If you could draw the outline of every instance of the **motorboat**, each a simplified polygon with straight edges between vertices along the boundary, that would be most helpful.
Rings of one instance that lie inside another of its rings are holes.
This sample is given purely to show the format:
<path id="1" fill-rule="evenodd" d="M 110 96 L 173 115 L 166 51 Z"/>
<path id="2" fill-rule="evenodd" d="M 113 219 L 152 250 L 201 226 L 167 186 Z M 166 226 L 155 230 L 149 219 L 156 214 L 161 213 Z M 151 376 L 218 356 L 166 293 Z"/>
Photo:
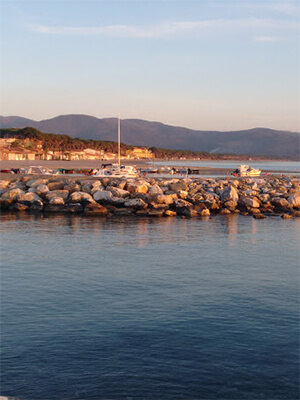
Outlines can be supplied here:
<path id="1" fill-rule="evenodd" d="M 54 173 L 48 169 L 41 166 L 30 166 L 26 171 L 27 174 L 31 174 L 46 175 L 51 175 Z"/>
<path id="2" fill-rule="evenodd" d="M 245 177 L 249 176 L 250 177 L 260 176 L 261 175 L 261 171 L 262 170 L 251 167 L 248 165 L 239 165 L 237 169 L 234 171 L 233 171 L 231 175 L 236 176 Z"/>
<path id="3" fill-rule="evenodd" d="M 181 175 L 188 175 L 188 168 L 184 167 L 179 167 L 177 168 L 172 168 L 172 172 L 173 170 L 172 174 Z"/>
<path id="4" fill-rule="evenodd" d="M 140 168 L 140 170 L 139 170 L 141 174 L 154 174 L 158 173 L 158 168 L 152 167 L 146 167 L 144 168 Z"/>
<path id="5" fill-rule="evenodd" d="M 129 166 L 114 164 L 103 164 L 99 170 L 95 173 L 94 172 L 93 176 L 98 177 L 123 177 L 134 178 L 139 176 L 137 169 L 133 166 Z"/>

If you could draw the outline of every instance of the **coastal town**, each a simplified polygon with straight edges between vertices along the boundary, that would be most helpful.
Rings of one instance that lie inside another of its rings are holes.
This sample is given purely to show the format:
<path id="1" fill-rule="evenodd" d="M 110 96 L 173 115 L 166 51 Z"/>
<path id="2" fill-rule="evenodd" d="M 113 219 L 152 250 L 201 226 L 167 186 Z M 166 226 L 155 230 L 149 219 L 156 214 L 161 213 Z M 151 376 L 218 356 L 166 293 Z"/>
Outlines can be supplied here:
<path id="1" fill-rule="evenodd" d="M 88 160 L 101 160 L 105 161 L 109 160 L 113 160 L 117 158 L 117 154 L 112 152 L 107 152 L 102 149 L 84 148 L 86 149 L 66 150 L 64 149 L 54 150 L 43 148 L 43 141 L 37 140 L 33 142 L 29 139 L 19 140 L 15 138 L 0 138 L 0 161 L 3 160 L 19 161 L 26 160 L 32 161 L 41 160 L 60 160 L 65 161 Z M 134 147 L 131 149 L 124 150 L 122 157 L 124 159 L 130 160 L 145 159 L 154 159 L 154 153 L 149 149 L 145 147 Z"/>

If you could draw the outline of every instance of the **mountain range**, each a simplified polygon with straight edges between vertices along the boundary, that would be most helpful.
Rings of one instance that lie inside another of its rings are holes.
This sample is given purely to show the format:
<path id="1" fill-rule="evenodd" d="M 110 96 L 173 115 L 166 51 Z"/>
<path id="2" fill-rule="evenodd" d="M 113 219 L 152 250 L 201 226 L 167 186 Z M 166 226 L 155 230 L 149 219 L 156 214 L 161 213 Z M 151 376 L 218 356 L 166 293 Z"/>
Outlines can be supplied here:
<path id="1" fill-rule="evenodd" d="M 300 151 L 300 132 L 281 131 L 265 128 L 258 128 L 236 131 L 214 131 L 194 130 L 182 127 L 169 126 L 159 122 L 154 122 L 137 119 L 123 119 L 121 123 L 121 141 L 129 145 L 166 148 L 180 150 L 188 150 L 227 154 L 241 154 L 281 158 L 299 159 Z M 117 141 L 117 118 L 104 118 L 100 119 L 92 116 L 77 114 L 58 116 L 54 118 L 40 121 L 36 121 L 17 116 L 0 117 L 0 128 L 16 128 L 33 127 L 45 133 L 65 134 L 75 138 L 100 140 Z"/>

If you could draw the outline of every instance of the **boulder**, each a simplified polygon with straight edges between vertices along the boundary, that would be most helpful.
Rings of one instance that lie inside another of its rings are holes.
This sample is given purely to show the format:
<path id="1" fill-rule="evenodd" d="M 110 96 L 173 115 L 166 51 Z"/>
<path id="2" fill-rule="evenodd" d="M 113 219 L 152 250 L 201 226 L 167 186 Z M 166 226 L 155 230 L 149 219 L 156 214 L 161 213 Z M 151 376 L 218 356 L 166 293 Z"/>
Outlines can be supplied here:
<path id="1" fill-rule="evenodd" d="M 178 214 L 183 215 L 183 216 L 191 218 L 192 217 L 197 217 L 199 214 L 196 208 L 192 207 L 183 207 L 182 209 L 178 210 L 177 209 Z"/>
<path id="2" fill-rule="evenodd" d="M 99 180 L 93 181 L 89 180 L 87 181 L 83 181 L 82 184 L 82 191 L 91 194 L 92 196 L 95 192 L 104 188 Z"/>
<path id="3" fill-rule="evenodd" d="M 175 194 L 171 194 L 167 195 L 163 194 L 154 194 L 150 196 L 149 200 L 151 204 L 165 204 L 169 205 L 173 203 L 176 198 L 177 200 L 177 195 Z"/>
<path id="4" fill-rule="evenodd" d="M 193 211 L 188 210 L 193 207 L 193 204 L 185 200 L 181 199 L 175 199 L 173 203 L 173 207 L 177 213 L 178 214 L 188 216 L 192 216 L 190 215 L 194 213 L 194 211 L 197 213 L 197 211 L 196 210 Z"/>
<path id="5" fill-rule="evenodd" d="M 200 192 L 196 192 L 195 194 L 189 193 L 188 198 L 187 196 L 187 200 L 193 203 L 193 204 L 197 204 L 201 202 L 205 199 L 204 195 Z"/>
<path id="6" fill-rule="evenodd" d="M 166 204 L 150 204 L 150 208 L 153 209 L 168 210 L 169 208 L 170 207 Z"/>
<path id="7" fill-rule="evenodd" d="M 106 202 L 112 198 L 113 196 L 111 192 L 107 190 L 97 190 L 93 195 L 94 200 L 97 202 Z"/>
<path id="8" fill-rule="evenodd" d="M 293 211 L 291 215 L 294 217 L 295 217 L 299 218 L 300 216 L 300 211 Z"/>
<path id="9" fill-rule="evenodd" d="M 1 180 L 0 183 L 0 189 L 4 189 L 8 187 L 8 185 L 12 182 L 9 180 Z"/>
<path id="10" fill-rule="evenodd" d="M 154 217 L 162 217 L 164 214 L 164 210 L 160 209 L 151 209 L 148 211 L 148 215 Z"/>
<path id="11" fill-rule="evenodd" d="M 248 207 L 248 210 L 249 214 L 253 215 L 256 214 L 260 214 L 261 212 L 262 211 L 258 208 L 254 208 Z"/>
<path id="12" fill-rule="evenodd" d="M 41 184 L 37 186 L 30 189 L 34 189 L 35 193 L 39 196 L 43 196 L 42 197 L 46 195 L 49 191 L 49 190 L 48 186 L 44 184 Z"/>
<path id="13" fill-rule="evenodd" d="M 74 192 L 79 192 L 80 190 L 80 185 L 74 182 L 75 183 L 71 183 L 67 184 L 64 186 L 64 190 L 67 190 L 70 194 Z"/>
<path id="14" fill-rule="evenodd" d="M 108 211 L 105 207 L 97 203 L 90 203 L 86 205 L 83 212 L 85 216 L 103 216 L 107 215 Z"/>
<path id="15" fill-rule="evenodd" d="M 237 207 L 238 203 L 235 200 L 231 199 L 232 200 L 228 200 L 224 202 L 224 206 L 228 209 L 233 210 Z"/>
<path id="16" fill-rule="evenodd" d="M 163 193 L 163 191 L 161 187 L 160 187 L 157 183 L 150 187 L 150 188 L 148 192 L 150 196 L 155 195 L 160 195 L 158 194 L 162 195 Z"/>
<path id="17" fill-rule="evenodd" d="M 176 180 L 172 182 L 171 182 L 169 186 L 170 190 L 175 191 L 188 191 L 188 185 L 186 181 L 184 180 Z"/>
<path id="18" fill-rule="evenodd" d="M 252 214 L 253 218 L 258 219 L 264 219 L 267 217 L 263 214 L 259 213 L 257 214 L 253 214 L 253 216 Z"/>
<path id="19" fill-rule="evenodd" d="M 49 204 L 52 205 L 64 205 L 65 203 L 63 198 L 61 197 L 51 197 L 49 201 Z"/>
<path id="20" fill-rule="evenodd" d="M 18 203 L 12 203 L 10 207 L 10 211 L 19 212 L 27 211 L 29 208 L 29 206 L 28 205 L 17 202 Z"/>
<path id="21" fill-rule="evenodd" d="M 82 212 L 83 212 L 83 205 L 80 203 L 68 203 L 70 204 L 65 204 L 61 211 L 66 214 L 78 214 Z"/>
<path id="22" fill-rule="evenodd" d="M 20 188 L 22 190 L 26 191 L 27 189 L 26 184 L 24 182 L 18 181 L 15 181 L 11 182 L 8 186 L 9 189 L 15 189 Z"/>
<path id="23" fill-rule="evenodd" d="M 294 208 L 300 208 L 300 195 L 294 194 L 290 195 L 287 199 L 288 203 Z"/>
<path id="24" fill-rule="evenodd" d="M 109 204 L 110 204 L 115 207 L 120 207 L 118 208 L 124 207 L 125 201 L 127 201 L 123 198 L 116 197 L 112 197 L 111 199 L 110 197 Z"/>
<path id="25" fill-rule="evenodd" d="M 274 208 L 283 209 L 288 209 L 292 207 L 290 202 L 288 200 L 283 197 L 275 197 L 271 200 L 271 204 L 272 204 L 276 207 Z"/>
<path id="26" fill-rule="evenodd" d="M 44 207 L 44 205 L 42 201 L 40 200 L 35 200 L 30 206 L 30 211 L 33 212 L 39 212 L 43 211 Z"/>
<path id="27" fill-rule="evenodd" d="M 121 179 L 116 183 L 115 187 L 116 187 L 120 189 L 125 190 L 125 188 L 127 184 L 127 183 L 126 179 Z"/>
<path id="28" fill-rule="evenodd" d="M 45 196 L 48 201 L 52 200 L 50 199 L 56 197 L 60 197 L 64 199 L 66 201 L 69 197 L 69 192 L 66 190 L 55 190 L 47 192 Z"/>
<path id="29" fill-rule="evenodd" d="M 128 199 L 130 200 L 126 200 L 124 204 L 126 208 L 127 207 L 130 207 L 136 209 L 143 209 L 147 208 L 147 204 L 144 200 L 140 199 Z"/>
<path id="30" fill-rule="evenodd" d="M 129 196 L 130 194 L 130 192 L 126 190 L 111 186 L 107 186 L 106 189 L 106 190 L 111 192 L 111 193 L 114 197 L 125 198 Z"/>
<path id="31" fill-rule="evenodd" d="M 219 212 L 220 215 L 226 215 L 231 214 L 231 211 L 230 210 L 226 208 L 222 208 Z"/>
<path id="32" fill-rule="evenodd" d="M 71 203 L 95 203 L 95 201 L 91 195 L 87 193 L 81 191 L 79 192 L 74 192 L 70 194 L 69 201 Z"/>
<path id="33" fill-rule="evenodd" d="M 44 184 L 42 185 L 47 185 L 49 181 L 48 179 L 31 179 L 27 181 L 26 184 L 27 187 L 32 187 L 34 188 L 38 186 Z"/>
<path id="34" fill-rule="evenodd" d="M 1 199 L 2 200 L 7 200 L 12 202 L 17 200 L 18 196 L 19 196 L 26 193 L 22 190 L 18 188 L 16 189 L 9 190 L 2 194 Z"/>
<path id="35" fill-rule="evenodd" d="M 203 217 L 204 216 L 210 216 L 210 210 L 206 208 L 202 210 L 201 210 L 199 214 L 199 215 Z"/>
<path id="36" fill-rule="evenodd" d="M 50 191 L 59 190 L 63 190 L 65 185 L 65 183 L 62 179 L 61 181 L 57 181 L 49 182 L 48 185 L 47 185 Z"/>
<path id="37" fill-rule="evenodd" d="M 258 199 L 255 197 L 242 197 L 241 201 L 240 202 L 244 205 L 248 207 L 254 208 L 258 208 L 260 207 L 260 203 Z"/>
<path id="38" fill-rule="evenodd" d="M 173 217 L 177 216 L 177 213 L 174 211 L 170 210 L 166 210 L 164 213 L 165 216 L 169 217 Z"/>
<path id="39" fill-rule="evenodd" d="M 264 193 L 259 196 L 259 200 L 264 203 L 265 203 L 269 202 L 270 198 L 270 195 L 268 193 Z"/>
<path id="40" fill-rule="evenodd" d="M 232 185 L 229 186 L 219 191 L 220 200 L 224 202 L 232 200 L 236 202 L 238 202 L 239 198 L 239 195 L 237 189 Z"/>
<path id="41" fill-rule="evenodd" d="M 135 215 L 140 216 L 148 216 L 149 210 L 150 209 L 140 209 L 142 210 L 137 210 L 135 213 Z"/>
<path id="42" fill-rule="evenodd" d="M 181 199 L 174 199 L 173 203 L 176 208 L 187 207 L 192 207 L 193 205 L 193 204 L 185 200 Z"/>
<path id="43" fill-rule="evenodd" d="M 36 194 L 35 193 L 27 192 L 28 193 L 21 194 L 17 196 L 17 202 L 23 204 L 30 206 L 30 205 L 36 201 L 42 201 L 40 197 Z"/>
<path id="44" fill-rule="evenodd" d="M 135 212 L 135 210 L 131 208 L 117 208 L 114 210 L 114 214 L 122 216 L 131 215 Z M 138 210 L 137 213 L 140 211 L 142 210 Z"/>
<path id="45" fill-rule="evenodd" d="M 178 198 L 185 199 L 183 200 L 187 199 L 188 195 L 189 195 L 188 191 L 180 190 L 176 192 L 178 193 L 177 194 Z"/>
<path id="46" fill-rule="evenodd" d="M 146 182 L 132 181 L 128 181 L 126 186 L 126 190 L 131 193 L 147 193 L 148 191 L 148 186 L 144 183 Z"/>
<path id="47" fill-rule="evenodd" d="M 292 215 L 288 214 L 283 214 L 282 213 L 281 218 L 286 219 L 291 219 L 292 217 Z"/>

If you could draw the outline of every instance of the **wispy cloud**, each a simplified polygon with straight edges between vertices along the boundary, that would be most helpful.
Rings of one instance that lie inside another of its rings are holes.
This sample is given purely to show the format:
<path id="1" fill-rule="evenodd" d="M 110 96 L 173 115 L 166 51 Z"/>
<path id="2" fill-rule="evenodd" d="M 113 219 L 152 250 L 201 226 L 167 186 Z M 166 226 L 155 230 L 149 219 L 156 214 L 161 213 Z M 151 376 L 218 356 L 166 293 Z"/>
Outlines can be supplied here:
<path id="1" fill-rule="evenodd" d="M 281 39 L 277 37 L 267 36 L 256 36 L 255 38 L 254 36 L 254 41 L 257 42 L 276 42 L 280 40 Z"/>
<path id="2" fill-rule="evenodd" d="M 295 16 L 299 15 L 299 3 L 294 1 L 279 1 L 271 3 L 266 7 L 269 7 L 269 9 L 288 16 Z"/>
<path id="3" fill-rule="evenodd" d="M 139 26 L 122 24 L 118 25 L 95 26 L 91 27 L 83 26 L 59 26 L 37 25 L 29 25 L 30 29 L 38 33 L 54 35 L 80 35 L 84 36 L 91 35 L 130 38 L 159 38 L 189 33 L 198 33 L 210 31 L 212 32 L 228 30 L 254 28 L 252 29 L 265 28 L 273 29 L 286 28 L 296 28 L 299 26 L 296 22 L 273 20 L 274 19 L 246 18 L 244 19 L 216 19 L 196 21 L 183 21 L 165 22 L 157 25 L 149 26 Z"/>
<path id="4" fill-rule="evenodd" d="M 298 1 L 280 0 L 282 1 L 271 1 L 265 2 L 261 1 L 257 2 L 258 1 L 244 2 L 235 5 L 238 7 L 243 8 L 250 9 L 257 12 L 266 12 L 270 15 L 270 12 L 285 16 L 292 17 L 297 17 L 299 14 L 299 9 L 300 9 Z"/>

